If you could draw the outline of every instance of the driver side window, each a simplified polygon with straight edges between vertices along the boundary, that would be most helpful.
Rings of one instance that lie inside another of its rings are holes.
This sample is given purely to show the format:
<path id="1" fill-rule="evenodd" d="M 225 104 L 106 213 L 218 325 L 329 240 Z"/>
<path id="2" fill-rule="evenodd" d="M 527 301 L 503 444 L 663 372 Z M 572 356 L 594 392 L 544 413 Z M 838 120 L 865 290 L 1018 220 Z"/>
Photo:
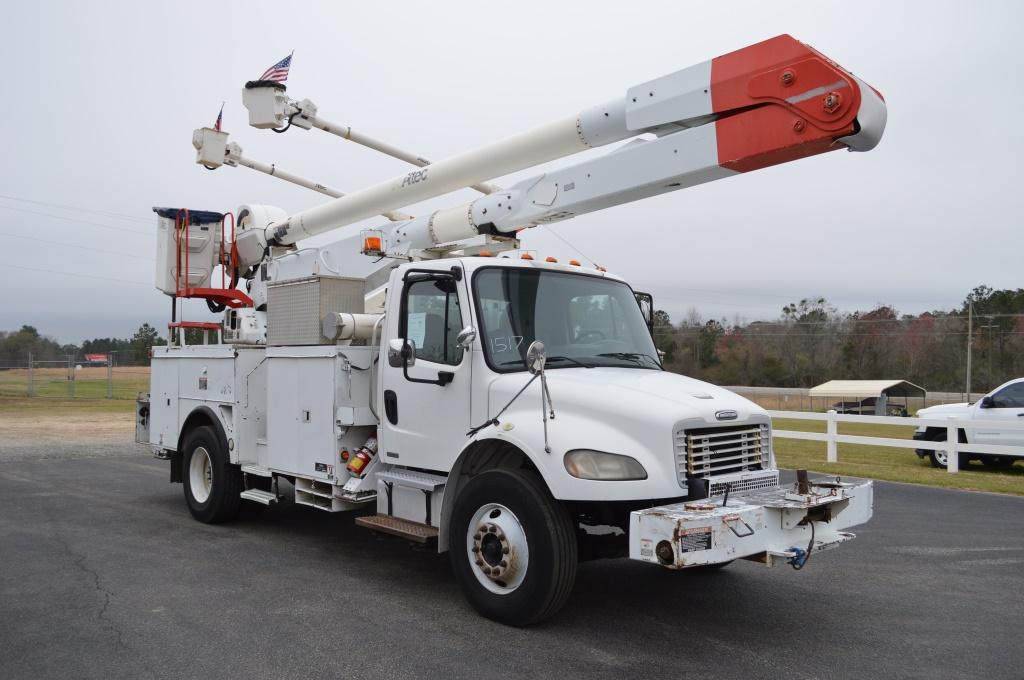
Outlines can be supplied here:
<path id="1" fill-rule="evenodd" d="M 998 392 L 992 396 L 993 408 L 1024 408 L 1024 382 L 1020 382 L 1009 386 Z"/>
<path id="2" fill-rule="evenodd" d="M 462 359 L 462 350 L 456 343 L 457 335 L 462 327 L 462 318 L 455 281 L 448 279 L 419 281 L 409 284 L 406 293 L 407 297 L 404 323 L 405 337 L 415 343 L 415 357 L 420 360 L 451 365 L 458 365 Z"/>

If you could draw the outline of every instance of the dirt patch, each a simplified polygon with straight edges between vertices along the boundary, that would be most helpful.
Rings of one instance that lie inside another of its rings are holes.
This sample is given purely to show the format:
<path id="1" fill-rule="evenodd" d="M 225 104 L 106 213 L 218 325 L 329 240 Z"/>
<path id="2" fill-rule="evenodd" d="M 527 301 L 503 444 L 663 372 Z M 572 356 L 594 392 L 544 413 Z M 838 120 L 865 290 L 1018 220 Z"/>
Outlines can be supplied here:
<path id="1" fill-rule="evenodd" d="M 148 448 L 134 443 L 134 413 L 95 413 L 61 410 L 50 412 L 34 409 L 26 412 L 0 412 L 0 461 L 24 460 L 46 458 L 102 457 L 148 453 Z"/>

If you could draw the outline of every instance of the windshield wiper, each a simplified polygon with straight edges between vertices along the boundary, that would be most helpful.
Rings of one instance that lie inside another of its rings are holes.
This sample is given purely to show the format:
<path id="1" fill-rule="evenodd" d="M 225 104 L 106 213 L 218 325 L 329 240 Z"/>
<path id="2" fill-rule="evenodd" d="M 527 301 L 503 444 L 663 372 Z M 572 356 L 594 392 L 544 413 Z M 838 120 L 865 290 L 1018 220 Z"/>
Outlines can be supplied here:
<path id="1" fill-rule="evenodd" d="M 639 365 L 643 365 L 640 359 L 641 357 L 652 361 L 660 370 L 662 366 L 660 362 L 649 354 L 636 352 L 611 352 L 609 353 L 601 353 L 596 356 L 607 357 L 632 361 Z"/>
<path id="2" fill-rule="evenodd" d="M 571 357 L 563 356 L 555 356 L 551 357 L 547 357 L 546 362 L 559 361 L 567 361 L 576 365 L 586 368 L 593 368 L 594 366 L 583 362 L 578 360 Z"/>
<path id="3" fill-rule="evenodd" d="M 554 356 L 545 358 L 547 362 L 566 361 L 585 368 L 593 368 L 594 366 L 570 357 L 564 356 Z M 498 365 L 524 364 L 524 359 L 517 359 L 503 362 Z"/>

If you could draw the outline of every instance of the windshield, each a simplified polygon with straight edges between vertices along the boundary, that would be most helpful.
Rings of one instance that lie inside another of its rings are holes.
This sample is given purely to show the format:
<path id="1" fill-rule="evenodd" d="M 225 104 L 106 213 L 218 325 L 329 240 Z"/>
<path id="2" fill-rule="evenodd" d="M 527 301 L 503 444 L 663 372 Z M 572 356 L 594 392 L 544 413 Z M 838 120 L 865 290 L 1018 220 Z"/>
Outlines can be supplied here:
<path id="1" fill-rule="evenodd" d="M 518 268 L 485 268 L 475 275 L 474 284 L 482 330 L 482 339 L 489 366 L 498 371 L 524 370 L 526 350 L 535 339 L 544 342 L 549 368 L 613 366 L 661 370 L 653 342 L 632 290 L 623 283 L 594 276 Z"/>

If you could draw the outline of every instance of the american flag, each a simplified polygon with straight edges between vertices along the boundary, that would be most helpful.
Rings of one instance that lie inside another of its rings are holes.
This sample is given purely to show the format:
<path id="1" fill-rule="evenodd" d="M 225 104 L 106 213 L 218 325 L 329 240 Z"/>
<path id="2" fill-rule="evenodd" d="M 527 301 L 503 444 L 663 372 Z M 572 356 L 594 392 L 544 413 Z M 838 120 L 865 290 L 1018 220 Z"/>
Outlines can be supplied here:
<path id="1" fill-rule="evenodd" d="M 268 68 L 258 80 L 266 80 L 283 83 L 287 80 L 293 53 Z"/>
<path id="2" fill-rule="evenodd" d="M 214 130 L 221 131 L 222 123 L 222 117 L 224 104 L 223 102 L 219 112 L 214 125 Z"/>

